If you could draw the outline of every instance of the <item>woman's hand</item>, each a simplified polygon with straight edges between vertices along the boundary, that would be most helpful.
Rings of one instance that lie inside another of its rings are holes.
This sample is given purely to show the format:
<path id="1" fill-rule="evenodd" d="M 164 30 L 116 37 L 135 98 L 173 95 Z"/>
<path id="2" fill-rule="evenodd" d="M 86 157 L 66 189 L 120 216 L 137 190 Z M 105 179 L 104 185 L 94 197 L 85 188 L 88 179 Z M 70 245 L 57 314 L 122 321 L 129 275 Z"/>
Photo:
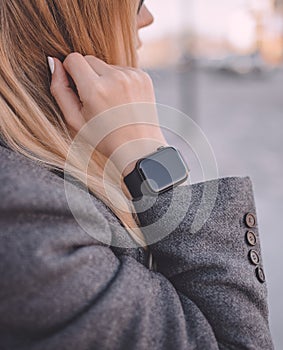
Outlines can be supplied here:
<path id="1" fill-rule="evenodd" d="M 70 53 L 62 63 L 54 57 L 54 70 L 50 90 L 62 112 L 69 127 L 77 133 L 88 122 L 105 111 L 113 109 L 110 119 L 107 115 L 97 118 L 99 125 L 95 124 L 88 135 L 87 140 L 108 158 L 116 151 L 112 160 L 124 177 L 133 169 L 136 160 L 154 151 L 160 146 L 165 146 L 166 142 L 159 125 L 155 102 L 155 96 L 152 81 L 148 74 L 139 69 L 109 65 L 94 56 L 83 56 L 78 53 Z M 78 94 L 71 88 L 67 72 L 75 83 Z M 101 136 L 101 130 L 107 131 L 106 137 L 98 143 L 97 142 Z M 115 130 L 115 125 L 119 124 L 122 119 L 122 126 Z M 119 106 L 122 108 L 112 109 Z"/>

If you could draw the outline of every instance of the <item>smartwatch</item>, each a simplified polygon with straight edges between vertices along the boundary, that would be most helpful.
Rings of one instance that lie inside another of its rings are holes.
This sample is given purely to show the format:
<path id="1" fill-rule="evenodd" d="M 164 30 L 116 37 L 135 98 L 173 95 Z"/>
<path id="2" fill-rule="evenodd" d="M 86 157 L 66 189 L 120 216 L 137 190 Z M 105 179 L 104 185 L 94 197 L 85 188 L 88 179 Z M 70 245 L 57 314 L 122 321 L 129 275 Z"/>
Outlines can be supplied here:
<path id="1" fill-rule="evenodd" d="M 162 146 L 157 149 L 157 151 L 150 154 L 149 155 L 138 160 L 133 171 L 124 178 L 124 181 L 134 201 L 135 200 L 139 199 L 145 195 L 155 195 L 166 191 L 186 181 L 188 177 L 189 171 L 187 166 L 180 153 L 176 148 L 171 146 L 167 147 Z"/>

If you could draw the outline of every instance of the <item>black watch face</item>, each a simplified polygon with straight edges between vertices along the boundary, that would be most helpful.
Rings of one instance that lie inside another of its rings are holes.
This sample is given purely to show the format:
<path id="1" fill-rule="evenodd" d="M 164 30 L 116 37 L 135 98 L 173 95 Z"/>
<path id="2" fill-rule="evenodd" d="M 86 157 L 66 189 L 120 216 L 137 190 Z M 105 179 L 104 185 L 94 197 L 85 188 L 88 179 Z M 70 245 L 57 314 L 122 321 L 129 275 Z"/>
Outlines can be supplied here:
<path id="1" fill-rule="evenodd" d="M 166 147 L 140 161 L 138 168 L 143 178 L 147 180 L 146 183 L 150 190 L 156 193 L 161 192 L 175 185 L 184 181 L 188 176 L 188 171 L 186 166 L 179 153 L 175 148 L 171 147 Z"/>

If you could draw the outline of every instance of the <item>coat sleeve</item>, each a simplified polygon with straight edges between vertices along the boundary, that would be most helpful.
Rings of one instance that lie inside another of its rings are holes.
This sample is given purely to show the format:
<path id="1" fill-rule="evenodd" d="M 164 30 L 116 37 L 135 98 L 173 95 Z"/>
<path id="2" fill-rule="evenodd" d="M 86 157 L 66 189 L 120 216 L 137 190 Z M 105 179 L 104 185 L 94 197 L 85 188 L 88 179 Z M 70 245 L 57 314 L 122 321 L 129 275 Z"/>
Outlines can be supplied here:
<path id="1" fill-rule="evenodd" d="M 261 252 L 252 184 L 250 178 L 231 177 L 210 181 L 189 186 L 180 186 L 159 196 L 153 205 L 149 205 L 150 199 L 146 197 L 136 205 L 141 225 L 149 243 L 156 242 L 151 245 L 151 250 L 157 264 L 158 271 L 167 278 L 182 297 L 183 305 L 189 300 L 197 306 L 212 327 L 220 349 L 273 349 L 268 320 L 267 292 Z"/>
<path id="2" fill-rule="evenodd" d="M 258 349 L 259 341 L 262 349 L 272 349 L 267 326 L 265 287 L 253 279 L 253 274 L 244 258 L 237 255 L 240 239 L 229 237 L 224 246 L 219 242 L 219 258 L 216 262 L 205 258 L 198 248 L 190 258 L 186 257 L 191 249 L 198 241 L 189 243 L 178 230 L 168 237 L 170 244 L 166 240 L 158 242 L 155 253 L 163 263 L 162 272 L 152 272 L 130 256 L 116 256 L 108 245 L 95 240 L 84 232 L 69 210 L 61 180 L 47 175 L 40 169 L 29 169 L 24 160 L 11 168 L 9 163 L 0 162 L 0 262 L 0 342 L 2 350 L 51 350 L 157 349 L 212 349 L 237 348 L 240 343 L 247 349 Z M 111 231 L 107 221 L 98 210 L 85 208 L 85 193 L 77 188 L 73 194 L 84 219 L 89 220 L 95 236 L 111 236 Z M 219 223 L 208 231 L 206 235 L 217 235 L 216 228 L 223 225 L 220 210 L 215 212 Z M 206 242 L 204 230 L 201 238 L 208 244 L 207 253 L 215 254 L 213 238 Z M 230 313 L 236 328 L 244 338 L 240 340 L 231 330 Z M 231 222 L 237 221 L 239 205 L 230 211 L 234 213 Z M 225 260 L 231 252 L 234 263 Z M 184 224 L 185 232 L 190 220 L 189 215 Z M 178 261 L 182 260 L 181 265 L 173 259 L 175 254 L 179 256 Z M 232 306 L 230 301 L 237 302 L 239 307 Z M 218 327 L 226 328 L 226 322 L 228 329 L 221 332 Z M 207 290 L 201 291 L 205 283 Z M 207 295 L 210 300 L 203 302 Z M 152 217 L 156 215 L 153 208 Z"/>

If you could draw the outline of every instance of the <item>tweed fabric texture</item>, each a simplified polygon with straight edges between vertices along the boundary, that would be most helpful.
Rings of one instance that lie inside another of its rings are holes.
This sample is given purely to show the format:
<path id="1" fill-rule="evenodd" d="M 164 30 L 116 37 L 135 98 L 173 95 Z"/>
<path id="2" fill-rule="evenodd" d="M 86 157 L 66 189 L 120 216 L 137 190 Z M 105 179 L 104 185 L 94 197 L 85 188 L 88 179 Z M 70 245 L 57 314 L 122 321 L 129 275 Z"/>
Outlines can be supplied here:
<path id="1" fill-rule="evenodd" d="M 268 350 L 273 348 L 268 321 L 267 292 L 266 283 L 260 283 L 254 273 L 255 268 L 248 260 L 249 248 L 245 240 L 246 227 L 243 217 L 248 212 L 255 213 L 252 184 L 249 178 L 225 178 L 192 185 L 178 187 L 174 193 L 176 200 L 170 209 L 173 190 L 160 195 L 152 207 L 138 214 L 143 227 L 156 223 L 144 230 L 146 237 L 150 239 L 170 226 L 179 212 L 188 207 L 184 216 L 173 232 L 149 246 L 158 267 L 154 271 L 147 268 L 147 255 L 142 248 L 131 248 L 113 247 L 110 243 L 131 240 L 117 218 L 100 200 L 93 196 L 93 207 L 85 205 L 88 192 L 71 183 L 73 201 L 77 204 L 78 212 L 93 231 L 93 236 L 86 233 L 74 218 L 66 200 L 63 179 L 52 173 L 42 165 L 4 147 L 0 148 L 0 350 L 90 350 L 201 349 L 235 349 Z M 192 229 L 197 215 L 205 217 L 208 212 L 208 218 L 199 230 Z M 254 227 L 254 231 L 258 240 L 256 248 L 262 263 L 258 227 Z M 207 211 L 217 183 L 218 190 L 212 210 Z M 138 210 L 143 210 L 150 199 L 145 197 L 143 201 L 136 205 Z M 92 237 L 104 237 L 103 242 Z M 205 209 L 198 212 L 201 205 Z M 205 191 L 207 196 L 202 200 Z"/>

